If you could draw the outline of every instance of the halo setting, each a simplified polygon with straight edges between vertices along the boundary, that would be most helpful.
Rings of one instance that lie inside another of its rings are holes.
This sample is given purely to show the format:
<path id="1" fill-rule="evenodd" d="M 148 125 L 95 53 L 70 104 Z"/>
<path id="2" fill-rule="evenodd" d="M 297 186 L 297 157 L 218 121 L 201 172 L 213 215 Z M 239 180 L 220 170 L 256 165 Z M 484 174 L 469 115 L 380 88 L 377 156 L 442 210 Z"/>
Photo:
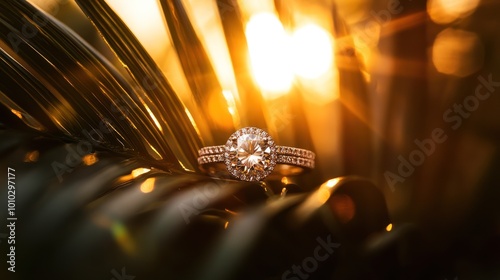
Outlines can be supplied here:
<path id="1" fill-rule="evenodd" d="M 228 171 L 237 178 L 244 181 L 259 181 L 269 175 L 275 168 L 277 159 L 276 146 L 273 140 L 268 133 L 260 129 L 252 127 L 240 129 L 231 135 L 225 145 L 224 162 Z"/>
<path id="2" fill-rule="evenodd" d="M 305 149 L 276 145 L 274 141 L 268 133 L 261 129 L 253 127 L 246 127 L 235 132 L 230 136 L 225 145 L 207 146 L 199 149 L 198 154 L 199 154 L 198 161 L 201 170 L 214 177 L 225 178 L 229 175 L 234 178 L 244 181 L 262 181 L 272 173 L 279 176 L 274 176 L 274 178 L 281 176 L 292 176 L 314 169 L 315 165 L 315 153 Z"/>

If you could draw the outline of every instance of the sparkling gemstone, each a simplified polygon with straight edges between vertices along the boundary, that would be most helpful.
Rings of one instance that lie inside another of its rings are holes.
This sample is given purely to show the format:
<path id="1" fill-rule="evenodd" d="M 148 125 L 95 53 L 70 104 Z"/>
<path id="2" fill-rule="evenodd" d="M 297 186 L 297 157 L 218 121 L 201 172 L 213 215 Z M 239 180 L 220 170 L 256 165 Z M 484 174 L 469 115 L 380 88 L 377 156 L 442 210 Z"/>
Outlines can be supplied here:
<path id="1" fill-rule="evenodd" d="M 255 128 L 244 128 L 234 133 L 229 139 L 226 146 L 228 152 L 225 154 L 228 171 L 239 179 L 247 181 L 257 181 L 262 179 L 269 175 L 273 170 L 276 163 L 275 145 L 270 136 L 262 130 Z"/>

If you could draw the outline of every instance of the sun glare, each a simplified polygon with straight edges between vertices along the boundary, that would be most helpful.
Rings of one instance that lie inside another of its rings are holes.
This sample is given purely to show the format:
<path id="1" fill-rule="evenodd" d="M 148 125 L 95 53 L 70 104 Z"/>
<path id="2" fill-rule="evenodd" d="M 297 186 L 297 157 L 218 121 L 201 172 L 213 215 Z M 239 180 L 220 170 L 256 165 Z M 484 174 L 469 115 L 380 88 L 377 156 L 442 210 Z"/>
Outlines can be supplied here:
<path id="1" fill-rule="evenodd" d="M 296 29 L 290 35 L 284 28 L 277 16 L 268 12 L 252 15 L 246 26 L 246 33 L 253 76 L 256 82 L 264 92 L 264 97 L 268 99 L 277 98 L 289 92 L 295 78 L 303 78 L 309 80 L 315 80 L 320 78 L 332 68 L 333 62 L 333 38 L 328 31 L 315 24 L 306 24 Z"/>
<path id="2" fill-rule="evenodd" d="M 106 1 L 125 22 L 145 47 L 153 58 L 159 59 L 163 57 L 168 45 L 168 36 L 165 28 L 163 19 L 159 9 L 157 1 L 153 0 L 130 0 L 126 1 L 118 0 L 110 0 Z"/>
<path id="3" fill-rule="evenodd" d="M 276 93 L 285 92 L 289 90 L 293 81 L 293 76 L 287 54 L 288 37 L 279 19 L 273 13 L 258 13 L 250 18 L 246 26 L 246 35 L 248 44 L 250 59 L 254 77 L 257 83 L 263 90 Z"/>
<path id="4" fill-rule="evenodd" d="M 292 46 L 293 60 L 292 59 L 294 73 L 303 78 L 310 79 L 314 79 L 319 77 L 331 68 L 333 60 L 333 39 L 327 31 L 317 25 L 309 24 L 298 29 L 293 33 L 291 42 Z"/>

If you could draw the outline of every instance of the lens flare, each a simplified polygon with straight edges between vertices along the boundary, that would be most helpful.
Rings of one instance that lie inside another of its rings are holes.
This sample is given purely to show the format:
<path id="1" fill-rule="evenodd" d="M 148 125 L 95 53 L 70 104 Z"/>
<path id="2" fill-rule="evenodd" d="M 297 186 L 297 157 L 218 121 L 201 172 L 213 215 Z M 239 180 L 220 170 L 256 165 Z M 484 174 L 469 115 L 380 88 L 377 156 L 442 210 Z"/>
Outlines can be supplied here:
<path id="1" fill-rule="evenodd" d="M 286 93 L 291 87 L 294 78 L 290 65 L 287 52 L 289 50 L 288 45 L 289 39 L 280 21 L 274 14 L 265 12 L 253 15 L 248 22 L 246 26 L 246 33 L 253 76 L 262 90 L 276 94 L 272 97 L 278 97 L 282 94 Z"/>
<path id="2" fill-rule="evenodd" d="M 118 221 L 114 221 L 111 226 L 111 231 L 113 236 L 120 247 L 123 250 L 130 255 L 131 255 L 136 251 L 136 247 L 134 242 L 128 230 L 124 224 Z"/>
<path id="3" fill-rule="evenodd" d="M 303 78 L 309 79 L 313 79 L 317 78 L 328 71 L 332 67 L 333 59 L 333 39 L 327 31 L 317 25 L 309 24 L 298 29 L 293 33 L 291 41 L 292 51 L 292 61 L 295 74 Z"/>

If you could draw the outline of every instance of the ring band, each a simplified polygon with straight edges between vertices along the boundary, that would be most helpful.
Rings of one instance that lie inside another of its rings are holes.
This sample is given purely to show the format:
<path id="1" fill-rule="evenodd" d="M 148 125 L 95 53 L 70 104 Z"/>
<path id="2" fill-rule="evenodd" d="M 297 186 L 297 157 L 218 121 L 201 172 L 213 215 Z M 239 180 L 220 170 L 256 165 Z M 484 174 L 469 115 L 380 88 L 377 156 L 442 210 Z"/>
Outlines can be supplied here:
<path id="1" fill-rule="evenodd" d="M 225 145 L 211 146 L 205 147 L 199 150 L 198 162 L 201 168 L 213 176 L 222 169 L 220 164 L 225 164 L 227 172 L 236 178 L 245 181 L 260 181 L 267 177 L 274 171 L 282 176 L 295 175 L 314 168 L 315 164 L 315 154 L 311 151 L 294 147 L 278 146 L 267 132 L 254 127 L 247 127 L 239 130 L 231 135 Z"/>

